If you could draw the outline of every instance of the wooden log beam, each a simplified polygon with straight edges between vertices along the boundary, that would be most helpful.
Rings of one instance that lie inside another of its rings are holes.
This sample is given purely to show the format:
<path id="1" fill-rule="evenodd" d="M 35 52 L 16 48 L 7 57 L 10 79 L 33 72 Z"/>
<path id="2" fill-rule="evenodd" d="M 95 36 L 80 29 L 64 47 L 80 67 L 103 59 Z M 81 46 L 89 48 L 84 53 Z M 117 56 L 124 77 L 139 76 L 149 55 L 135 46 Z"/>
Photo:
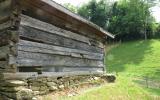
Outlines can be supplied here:
<path id="1" fill-rule="evenodd" d="M 28 73 L 30 72 L 24 73 L 19 73 L 21 72 L 17 73 L 3 73 L 4 79 L 9 79 L 7 80 L 12 79 L 12 80 L 15 79 L 25 79 L 33 77 L 38 77 L 36 78 L 41 77 L 56 77 L 54 78 L 59 77 L 65 77 L 70 76 L 71 77 L 77 75 L 99 75 L 103 73 L 104 72 L 96 72 L 92 71 L 94 72 L 88 71 L 78 71 L 74 72 L 44 72 L 40 75 L 39 75 L 35 72 Z"/>
<path id="2" fill-rule="evenodd" d="M 7 34 L 7 30 L 1 30 L 0 33 L 0 46 L 8 45 L 9 43 L 10 37 L 8 33 Z"/>
<path id="3" fill-rule="evenodd" d="M 63 69 L 62 67 L 60 71 L 65 72 L 75 72 L 78 71 L 76 72 L 81 71 L 86 71 L 90 72 L 88 71 L 93 72 L 103 72 L 103 67 L 63 67 Z"/>
<path id="4" fill-rule="evenodd" d="M 33 2 L 25 0 L 23 1 L 29 4 L 28 5 L 36 7 L 36 9 L 41 10 L 44 12 L 46 12 L 51 15 L 54 16 L 58 17 L 59 18 L 62 20 L 66 21 L 67 25 L 65 25 L 65 27 L 76 31 L 82 33 L 86 34 L 85 33 L 87 32 L 83 30 L 85 29 L 86 31 L 86 29 L 90 31 L 89 32 L 93 35 L 93 34 L 97 36 L 97 37 L 104 36 L 106 35 L 102 32 L 100 31 L 104 29 L 102 29 L 96 25 L 82 18 L 71 12 L 70 12 L 61 6 L 60 6 L 57 4 L 49 0 L 41 0 L 43 1 L 36 0 Z M 66 14 L 68 13 L 71 15 Z M 53 4 L 54 6 L 51 5 Z M 77 19 L 82 19 L 80 20 Z M 74 16 L 71 16 L 72 15 Z M 83 27 L 80 27 L 81 26 Z"/>
<path id="5" fill-rule="evenodd" d="M 3 60 L 7 60 L 8 54 L 10 53 L 10 49 L 9 45 L 5 46 L 0 47 L 0 60 L 3 59 Z"/>
<path id="6" fill-rule="evenodd" d="M 19 35 L 20 33 L 21 38 L 27 40 L 27 39 L 31 41 L 41 42 L 42 43 L 54 45 L 66 47 L 74 49 L 78 49 L 92 52 L 99 53 L 103 53 L 103 49 L 98 47 L 88 45 L 88 44 L 77 41 L 67 38 L 59 36 L 60 35 L 50 34 L 50 33 L 38 30 L 31 27 L 21 26 L 19 30 Z"/>
<path id="7" fill-rule="evenodd" d="M 6 29 L 11 27 L 11 21 L 6 21 L 8 22 L 1 23 L 0 26 L 0 30 Z"/>
<path id="8" fill-rule="evenodd" d="M 65 29 L 60 28 L 48 23 L 44 22 L 41 21 L 30 17 L 25 15 L 21 15 L 21 23 L 19 24 L 23 25 L 28 26 L 44 31 L 49 32 L 53 34 L 55 34 L 66 37 L 66 38 L 70 38 L 74 40 L 80 41 L 88 44 L 97 46 L 103 48 L 103 44 L 100 42 L 87 37 L 73 32 L 65 30 Z M 92 42 L 93 40 L 94 42 L 94 43 Z"/>
<path id="9" fill-rule="evenodd" d="M 56 9 L 52 9 L 52 13 L 49 12 L 43 9 L 40 8 L 42 7 L 37 7 L 37 4 L 33 4 L 29 2 L 26 0 L 22 2 L 21 1 L 21 5 L 23 5 L 23 10 L 24 8 L 23 14 L 28 15 L 41 20 L 45 21 L 45 22 L 53 24 L 59 27 L 64 28 L 73 32 L 75 32 L 81 34 L 82 34 L 93 39 L 101 41 L 102 39 L 103 38 L 99 37 L 100 36 L 94 33 L 98 33 L 92 30 L 87 29 L 89 31 L 87 31 L 84 29 L 81 28 L 85 28 L 85 26 L 83 25 L 74 25 L 76 24 L 72 22 L 74 21 L 67 21 L 66 19 L 68 19 L 68 17 L 66 17 L 65 20 L 63 19 L 59 17 L 59 14 L 58 17 L 56 12 L 58 11 Z M 44 6 L 43 4 L 42 6 Z M 53 13 L 54 11 L 54 15 Z"/>
<path id="10" fill-rule="evenodd" d="M 101 71 L 103 71 L 104 68 L 102 67 L 98 67 L 84 66 L 70 66 L 72 67 L 68 66 L 60 66 L 52 67 L 54 66 L 42 67 L 37 67 L 39 66 L 35 67 L 30 66 L 28 67 L 20 67 L 22 66 L 18 67 L 18 71 L 21 72 L 37 72 L 38 70 L 36 69 L 41 69 L 42 72 L 67 72 L 82 71 L 96 71 L 94 72 L 98 71 L 96 72 Z"/>
<path id="11" fill-rule="evenodd" d="M 10 41 L 12 41 L 16 43 L 17 41 L 18 43 L 19 35 L 18 37 L 18 32 L 17 31 L 13 31 L 6 29 L 4 29 L 0 31 L 0 46 L 9 45 L 10 43 Z"/>
<path id="12" fill-rule="evenodd" d="M 20 51 L 18 51 L 18 55 L 17 60 L 18 66 L 88 66 L 103 67 L 104 65 L 103 66 L 103 61 L 91 60 L 87 59 L 83 59 L 77 58 L 66 56 L 53 55 L 45 54 L 35 53 Z"/>
<path id="13" fill-rule="evenodd" d="M 82 42 L 89 43 L 89 38 L 87 38 L 84 36 L 80 35 L 76 33 L 74 33 L 70 31 L 65 30 L 61 28 L 57 27 L 53 25 L 39 20 L 25 15 L 21 15 L 21 23 L 19 24 L 32 27 L 43 31 L 50 32 L 50 33 L 59 35 L 69 38 L 77 40 Z"/>
<path id="14" fill-rule="evenodd" d="M 26 46 L 20 46 L 19 44 L 18 49 L 20 51 L 22 51 L 34 53 L 38 53 L 43 54 L 43 53 L 47 54 L 51 54 L 52 56 L 52 54 L 57 55 L 68 56 L 80 58 L 93 59 L 98 60 L 102 60 L 103 58 L 103 54 L 97 55 L 91 55 L 78 53 L 74 53 L 61 51 L 50 50 L 41 48 Z"/>
<path id="15" fill-rule="evenodd" d="M 33 52 L 38 53 L 54 54 L 59 55 L 69 56 L 74 57 L 85 58 L 89 59 L 102 60 L 103 58 L 103 54 L 98 53 L 94 53 L 81 50 L 76 49 L 72 49 L 63 47 L 50 45 L 39 43 L 33 42 L 22 40 L 20 40 L 18 44 L 18 50 L 21 51 Z"/>
<path id="16" fill-rule="evenodd" d="M 0 24 L 2 24 L 10 20 L 10 16 L 1 16 L 0 20 Z"/>
<path id="17" fill-rule="evenodd" d="M 0 3 L 0 16 L 1 14 L 0 19 L 4 17 L 5 16 L 9 16 L 11 12 L 11 4 L 12 0 L 5 0 L 1 2 Z"/>
<path id="18" fill-rule="evenodd" d="M 4 69 L 7 68 L 8 64 L 8 62 L 6 61 L 0 61 L 0 69 Z"/>
<path id="19" fill-rule="evenodd" d="M 0 73 L 15 73 L 15 69 L 9 68 L 5 68 L 7 69 L 0 69 Z"/>
<path id="20" fill-rule="evenodd" d="M 0 61 L 0 73 L 11 72 L 15 72 L 15 68 L 11 65 L 9 65 L 8 61 Z"/>

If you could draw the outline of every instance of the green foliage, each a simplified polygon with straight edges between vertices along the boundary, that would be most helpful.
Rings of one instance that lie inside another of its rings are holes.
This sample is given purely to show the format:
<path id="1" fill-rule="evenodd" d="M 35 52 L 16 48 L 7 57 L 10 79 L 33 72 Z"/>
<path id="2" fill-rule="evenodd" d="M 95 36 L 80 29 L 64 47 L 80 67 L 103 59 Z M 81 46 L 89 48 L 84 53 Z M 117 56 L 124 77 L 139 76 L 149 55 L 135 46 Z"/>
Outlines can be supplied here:
<path id="1" fill-rule="evenodd" d="M 131 79 L 139 79 L 145 80 L 146 77 L 154 83 L 159 83 L 160 81 L 160 61 L 160 57 L 157 55 L 160 55 L 160 40 L 150 40 L 146 41 L 139 41 L 124 43 L 114 48 L 110 51 L 109 50 L 108 55 L 106 58 L 107 66 L 108 64 L 107 68 L 109 72 L 117 72 L 117 73 L 119 76 L 128 77 Z M 150 88 L 144 88 L 144 90 L 149 91 L 150 94 L 156 94 L 160 95 L 160 90 L 159 88 L 155 89 L 153 88 L 151 82 L 150 84 Z M 140 81 L 139 80 L 135 82 L 138 83 L 141 85 L 147 86 L 146 85 L 146 83 L 140 83 Z"/>
<path id="2" fill-rule="evenodd" d="M 155 36 L 153 37 L 158 38 L 160 38 L 160 23 L 158 24 L 157 25 L 155 29 Z"/>
<path id="3" fill-rule="evenodd" d="M 69 10 L 75 13 L 77 13 L 77 7 L 76 7 L 69 3 L 66 3 L 62 5 L 67 8 Z"/>
<path id="4" fill-rule="evenodd" d="M 78 96 L 70 97 L 61 97 L 60 100 L 154 100 L 154 96 L 153 96 L 149 94 L 144 90 L 140 87 L 133 83 L 129 78 L 123 77 L 116 77 L 118 78 L 116 82 L 117 83 L 111 84 L 112 83 L 108 84 L 107 84 L 98 88 L 94 88 L 85 92 Z"/>
<path id="5" fill-rule="evenodd" d="M 149 10 L 150 6 L 148 3 L 143 0 L 121 0 L 121 1 L 114 3 L 113 7 L 112 8 L 112 16 L 110 20 L 110 23 L 108 29 L 111 33 L 118 34 L 118 37 L 123 40 L 128 39 L 126 40 L 130 39 L 131 40 L 132 38 L 135 39 L 143 38 L 144 36 L 145 31 L 146 31 L 148 36 L 150 36 L 151 33 L 152 35 L 152 25 L 154 21 L 154 19 L 151 14 Z"/>
<path id="6" fill-rule="evenodd" d="M 149 8 L 155 5 L 153 0 L 148 0 L 148 2 L 145 0 L 120 0 L 114 3 L 113 2 L 109 2 L 105 0 L 100 0 L 99 2 L 95 0 L 91 0 L 89 3 L 85 4 L 78 8 L 77 13 L 82 16 L 88 19 L 94 23 L 102 27 L 107 30 L 113 34 L 116 34 L 116 39 L 119 40 L 133 40 L 140 39 L 144 38 L 145 35 L 144 34 L 146 33 L 148 38 L 152 38 L 153 35 L 155 31 L 154 28 L 153 24 L 155 21 L 151 14 Z"/>
<path id="7" fill-rule="evenodd" d="M 78 14 L 88 19 L 94 23 L 104 28 L 105 28 L 107 21 L 107 20 L 109 17 L 109 15 L 108 15 L 110 11 L 110 3 L 105 1 L 106 0 L 101 0 L 98 2 L 95 0 L 91 0 L 89 3 L 85 4 L 80 7 L 79 6 L 78 13 Z"/>
<path id="8" fill-rule="evenodd" d="M 137 76 L 141 76 L 139 77 L 146 76 L 147 76 L 153 79 L 155 79 L 160 80 L 159 75 L 160 77 L 160 57 L 157 55 L 160 55 L 160 40 L 150 40 L 146 41 L 139 41 L 124 43 L 115 48 L 108 52 L 108 56 L 106 58 L 107 62 L 106 60 L 108 66 L 107 67 L 108 71 L 113 72 L 111 71 L 115 71 L 119 73 L 127 74 L 134 77 Z"/>

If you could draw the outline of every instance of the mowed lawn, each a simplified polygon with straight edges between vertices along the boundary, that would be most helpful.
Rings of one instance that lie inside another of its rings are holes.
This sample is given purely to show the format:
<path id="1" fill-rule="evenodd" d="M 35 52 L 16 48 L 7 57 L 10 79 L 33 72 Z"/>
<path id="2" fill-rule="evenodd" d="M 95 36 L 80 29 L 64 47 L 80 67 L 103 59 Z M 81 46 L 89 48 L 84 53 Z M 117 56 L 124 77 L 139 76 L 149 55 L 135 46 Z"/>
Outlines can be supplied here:
<path id="1" fill-rule="evenodd" d="M 160 40 L 149 40 L 145 41 L 138 41 L 123 43 L 111 49 L 108 53 L 106 57 L 106 65 L 107 71 L 112 73 L 113 72 L 117 74 L 117 79 L 115 83 L 109 83 L 103 86 L 91 89 L 77 96 L 71 97 L 60 97 L 60 100 L 160 100 Z"/>

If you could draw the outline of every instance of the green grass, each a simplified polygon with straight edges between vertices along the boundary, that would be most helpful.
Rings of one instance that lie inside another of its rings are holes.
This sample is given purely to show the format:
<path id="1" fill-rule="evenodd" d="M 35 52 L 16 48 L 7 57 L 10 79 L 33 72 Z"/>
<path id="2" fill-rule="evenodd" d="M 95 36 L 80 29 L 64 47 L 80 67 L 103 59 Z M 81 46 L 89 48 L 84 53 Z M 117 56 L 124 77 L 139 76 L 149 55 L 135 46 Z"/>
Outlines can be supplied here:
<path id="1" fill-rule="evenodd" d="M 126 77 L 132 80 L 132 82 L 140 87 L 144 87 L 142 89 L 147 92 L 151 95 L 156 95 L 160 96 L 160 40 L 150 40 L 146 41 L 139 41 L 124 43 L 115 48 L 108 52 L 108 56 L 106 58 L 107 66 L 108 64 L 107 68 L 109 72 L 115 72 L 122 77 Z M 147 77 L 148 80 L 151 80 L 151 83 L 147 83 L 149 84 L 149 88 L 146 88 L 147 85 L 145 81 Z M 139 80 L 138 79 L 145 80 L 140 85 L 139 82 L 135 82 Z M 159 88 L 157 87 L 155 88 L 151 85 L 156 84 L 154 83 L 159 84 Z"/>
<path id="2" fill-rule="evenodd" d="M 120 74 L 125 74 L 126 76 L 137 77 L 148 77 L 152 79 L 155 79 L 160 80 L 160 44 L 160 40 L 150 40 L 148 41 L 142 41 L 130 42 L 122 44 L 119 46 L 113 49 L 109 52 L 107 57 L 106 58 L 107 66 L 108 64 L 107 69 L 111 72 L 113 72 L 114 71 Z"/>
<path id="3" fill-rule="evenodd" d="M 61 97 L 60 100 L 159 100 L 160 98 L 157 96 L 151 95 L 142 88 L 135 84 L 129 79 L 131 78 L 126 78 L 125 76 L 125 78 L 120 76 L 116 82 L 117 83 L 113 83 L 107 84 L 104 86 L 102 86 L 98 88 L 94 88 L 78 96 L 73 97 L 69 98 L 71 97 Z"/>
<path id="4" fill-rule="evenodd" d="M 160 83 L 160 40 L 149 40 L 147 41 L 138 41 L 123 43 L 118 46 L 115 47 L 108 52 L 106 59 L 106 67 L 108 72 L 116 72 L 118 76 L 117 75 L 117 79 L 115 83 L 107 84 L 98 88 L 94 88 L 85 92 L 78 96 L 72 97 L 61 97 L 60 100 L 160 100 L 160 88 L 152 88 L 150 85 L 147 89 L 145 81 L 140 84 L 139 79 L 145 80 L 146 76 L 148 78 L 146 79 L 153 81 L 153 83 Z M 152 83 L 149 84 L 153 85 Z"/>

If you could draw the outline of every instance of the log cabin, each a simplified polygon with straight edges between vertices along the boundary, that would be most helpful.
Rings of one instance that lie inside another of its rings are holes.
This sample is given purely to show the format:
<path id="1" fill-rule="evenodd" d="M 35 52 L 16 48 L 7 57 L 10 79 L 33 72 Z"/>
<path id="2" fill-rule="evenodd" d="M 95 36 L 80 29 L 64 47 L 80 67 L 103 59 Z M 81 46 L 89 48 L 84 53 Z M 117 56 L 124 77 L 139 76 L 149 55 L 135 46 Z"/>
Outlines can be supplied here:
<path id="1" fill-rule="evenodd" d="M 8 78 L 29 77 L 35 75 L 58 76 L 68 75 L 95 74 L 101 74 L 105 72 L 104 60 L 105 52 L 105 44 L 107 37 L 115 38 L 114 36 L 100 27 L 87 20 L 72 12 L 60 5 L 51 0 L 0 0 L 0 73 L 4 75 L 2 76 Z"/>

